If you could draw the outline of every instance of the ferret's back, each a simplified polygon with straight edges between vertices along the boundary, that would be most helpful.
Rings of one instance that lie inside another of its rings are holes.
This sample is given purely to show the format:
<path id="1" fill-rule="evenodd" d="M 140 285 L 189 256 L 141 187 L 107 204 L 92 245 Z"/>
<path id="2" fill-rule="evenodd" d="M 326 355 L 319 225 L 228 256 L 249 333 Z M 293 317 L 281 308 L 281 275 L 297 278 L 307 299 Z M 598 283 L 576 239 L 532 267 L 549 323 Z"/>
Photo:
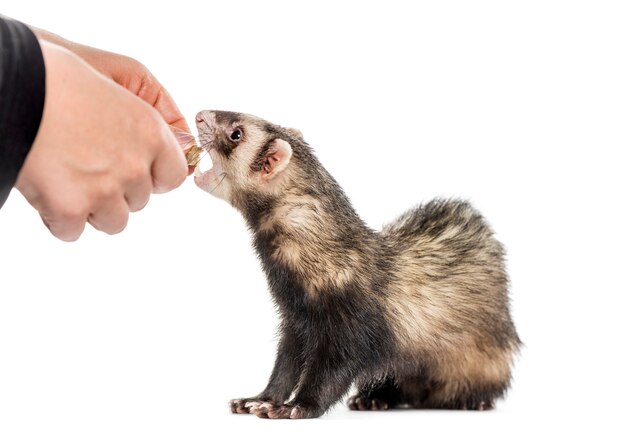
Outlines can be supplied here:
<path id="1" fill-rule="evenodd" d="M 516 345 L 518 340 L 508 311 L 508 281 L 504 261 L 504 250 L 501 244 L 496 240 L 490 227 L 479 213 L 467 202 L 459 200 L 444 200 L 438 199 L 411 209 L 383 228 L 381 235 L 396 255 L 395 265 L 398 269 L 395 280 L 391 282 L 393 312 L 401 318 L 403 326 L 413 332 L 419 329 L 422 341 L 438 334 L 456 334 L 464 338 L 469 335 L 475 340 L 489 340 L 496 345 Z"/>
<path id="2" fill-rule="evenodd" d="M 472 267 L 490 270 L 492 274 L 498 274 L 493 270 L 504 272 L 503 258 L 504 254 L 503 246 L 493 237 L 493 232 L 480 213 L 472 207 L 470 203 L 460 200 L 447 200 L 437 199 L 425 204 L 411 209 L 383 228 L 381 235 L 387 240 L 403 255 L 415 257 L 423 263 L 432 264 L 431 269 L 437 271 L 432 275 L 445 276 L 456 274 L 471 274 L 466 271 Z"/>

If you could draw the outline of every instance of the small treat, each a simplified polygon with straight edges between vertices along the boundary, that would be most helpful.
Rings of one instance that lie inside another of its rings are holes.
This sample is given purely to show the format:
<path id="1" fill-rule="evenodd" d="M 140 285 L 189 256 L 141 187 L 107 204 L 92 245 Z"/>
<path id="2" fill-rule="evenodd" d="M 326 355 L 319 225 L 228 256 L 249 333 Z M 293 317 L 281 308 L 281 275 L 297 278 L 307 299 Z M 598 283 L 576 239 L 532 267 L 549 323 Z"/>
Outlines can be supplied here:
<path id="1" fill-rule="evenodd" d="M 175 127 L 170 127 L 176 138 L 176 139 L 181 147 L 185 152 L 187 162 L 189 167 L 194 167 L 198 164 L 201 159 L 203 150 L 197 146 L 196 138 L 190 133 L 179 128 Z"/>
<path id="2" fill-rule="evenodd" d="M 202 156 L 201 154 L 203 150 L 197 146 L 194 142 L 190 149 L 186 152 L 186 159 L 189 167 L 196 167 L 200 161 Z"/>

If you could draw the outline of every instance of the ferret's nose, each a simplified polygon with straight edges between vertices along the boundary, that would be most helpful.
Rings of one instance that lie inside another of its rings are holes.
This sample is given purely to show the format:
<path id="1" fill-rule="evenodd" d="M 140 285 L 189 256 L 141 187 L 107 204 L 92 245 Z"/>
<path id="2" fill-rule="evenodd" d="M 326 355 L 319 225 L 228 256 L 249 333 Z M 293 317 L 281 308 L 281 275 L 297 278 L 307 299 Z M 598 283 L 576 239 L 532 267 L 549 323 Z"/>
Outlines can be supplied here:
<path id="1" fill-rule="evenodd" d="M 196 116 L 196 118 L 195 118 L 197 123 L 200 123 L 204 121 L 203 114 L 203 112 L 199 112 Z"/>

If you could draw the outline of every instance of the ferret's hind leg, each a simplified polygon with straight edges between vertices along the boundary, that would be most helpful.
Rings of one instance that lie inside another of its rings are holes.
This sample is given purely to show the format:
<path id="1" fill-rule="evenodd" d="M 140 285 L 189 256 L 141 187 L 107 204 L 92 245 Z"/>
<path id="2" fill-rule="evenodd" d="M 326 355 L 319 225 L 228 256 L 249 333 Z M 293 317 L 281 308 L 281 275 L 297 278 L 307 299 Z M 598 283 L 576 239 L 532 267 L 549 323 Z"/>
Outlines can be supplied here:
<path id="1" fill-rule="evenodd" d="M 460 383 L 448 382 L 450 383 L 439 383 L 436 388 L 433 388 L 428 396 L 421 401 L 421 408 L 434 409 L 463 410 L 489 410 L 495 408 L 495 400 L 503 395 L 509 383 L 496 384 L 488 386 L 479 386 L 464 382 Z"/>
<path id="2" fill-rule="evenodd" d="M 411 395 L 411 406 L 416 408 L 433 409 L 464 410 L 488 410 L 495 407 L 495 401 L 503 396 L 509 386 L 510 378 L 510 356 L 492 354 L 492 358 L 472 358 L 469 349 L 462 358 L 473 360 L 464 362 L 447 360 L 423 369 L 418 380 L 407 380 L 401 383 L 401 387 L 406 396 Z"/>
<path id="3" fill-rule="evenodd" d="M 508 386 L 508 382 L 488 384 L 463 380 L 428 378 L 422 377 L 403 380 L 399 385 L 408 407 L 419 409 L 477 410 L 488 410 L 494 408 L 496 399 L 502 396 Z"/>
<path id="4" fill-rule="evenodd" d="M 394 379 L 390 377 L 381 382 L 373 384 L 369 383 L 361 386 L 356 394 L 348 398 L 347 404 L 350 410 L 361 411 L 366 411 L 370 410 L 374 411 L 391 409 L 406 403 L 401 391 Z"/>

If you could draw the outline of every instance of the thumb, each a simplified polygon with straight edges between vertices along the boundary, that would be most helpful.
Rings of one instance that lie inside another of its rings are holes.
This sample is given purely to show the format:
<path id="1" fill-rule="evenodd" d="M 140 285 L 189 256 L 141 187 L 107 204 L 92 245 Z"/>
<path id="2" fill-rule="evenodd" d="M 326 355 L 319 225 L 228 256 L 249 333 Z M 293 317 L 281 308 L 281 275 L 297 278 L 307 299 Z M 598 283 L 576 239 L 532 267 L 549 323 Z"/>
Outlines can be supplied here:
<path id="1" fill-rule="evenodd" d="M 167 127 L 164 123 L 162 128 L 163 134 L 163 139 L 160 148 L 152 165 L 151 174 L 152 172 L 153 190 L 154 193 L 164 193 L 176 188 L 182 184 L 188 174 L 188 167 L 182 150 L 173 132 Z"/>

